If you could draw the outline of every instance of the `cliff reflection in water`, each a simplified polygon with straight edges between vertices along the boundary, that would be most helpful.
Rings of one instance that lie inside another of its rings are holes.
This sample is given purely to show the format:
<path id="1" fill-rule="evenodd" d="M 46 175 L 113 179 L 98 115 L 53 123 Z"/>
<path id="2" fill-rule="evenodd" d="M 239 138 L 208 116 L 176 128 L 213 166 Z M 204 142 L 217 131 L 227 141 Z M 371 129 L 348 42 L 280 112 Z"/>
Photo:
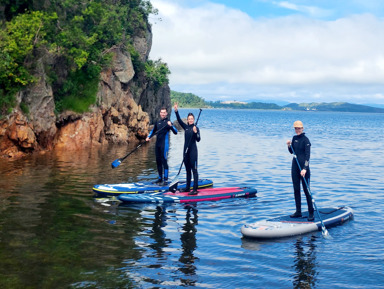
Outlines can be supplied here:
<path id="1" fill-rule="evenodd" d="M 145 160 L 152 159 L 150 146 L 143 146 L 141 153 L 125 161 L 128 166 L 113 170 L 109 167 L 113 157 L 124 155 L 130 146 L 95 148 L 83 151 L 64 151 L 56 150 L 51 152 L 30 155 L 23 158 L 10 161 L 0 159 L 0 288 L 70 288 L 69 284 L 77 288 L 78 284 L 97 284 L 103 288 L 116 285 L 130 286 L 131 280 L 127 278 L 121 279 L 119 271 L 113 271 L 106 275 L 109 266 L 120 267 L 125 257 L 134 260 L 141 258 L 140 251 L 134 249 L 133 236 L 137 235 L 140 229 L 134 225 L 141 212 L 134 211 L 122 221 L 116 214 L 116 208 L 112 207 L 108 208 L 95 204 L 92 197 L 92 185 L 107 180 L 115 180 L 120 183 L 122 179 L 137 178 L 137 172 L 151 172 L 151 167 Z M 122 230 L 123 222 L 131 223 L 128 230 Z"/>

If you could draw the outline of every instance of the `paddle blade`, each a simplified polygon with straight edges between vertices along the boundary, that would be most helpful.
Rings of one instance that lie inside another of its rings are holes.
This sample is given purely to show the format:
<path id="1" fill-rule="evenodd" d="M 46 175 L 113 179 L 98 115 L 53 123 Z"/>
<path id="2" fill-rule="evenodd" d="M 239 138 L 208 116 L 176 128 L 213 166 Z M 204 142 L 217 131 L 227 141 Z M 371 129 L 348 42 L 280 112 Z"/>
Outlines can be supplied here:
<path id="1" fill-rule="evenodd" d="M 121 164 L 121 160 L 119 159 L 115 159 L 117 160 L 113 161 L 111 165 L 112 169 L 113 169 L 117 167 Z"/>
<path id="2" fill-rule="evenodd" d="M 333 239 L 331 235 L 329 234 L 328 230 L 324 227 L 322 231 L 322 234 L 325 239 L 330 239 L 328 240 Z"/>
<path id="3" fill-rule="evenodd" d="M 169 191 L 173 192 L 173 193 L 177 191 L 177 187 L 178 187 L 179 180 L 178 176 L 170 183 L 169 190 Z"/>

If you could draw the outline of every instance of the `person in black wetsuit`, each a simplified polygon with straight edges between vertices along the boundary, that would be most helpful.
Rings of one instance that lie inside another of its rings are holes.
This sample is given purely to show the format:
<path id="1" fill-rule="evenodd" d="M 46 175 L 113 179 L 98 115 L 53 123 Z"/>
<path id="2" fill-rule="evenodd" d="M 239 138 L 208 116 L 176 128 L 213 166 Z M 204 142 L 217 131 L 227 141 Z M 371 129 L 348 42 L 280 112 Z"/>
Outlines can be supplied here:
<path id="1" fill-rule="evenodd" d="M 188 193 L 190 195 L 196 195 L 198 187 L 198 173 L 197 168 L 198 162 L 198 152 L 196 142 L 200 142 L 200 132 L 198 127 L 196 127 L 194 123 L 195 119 L 193 114 L 189 113 L 187 117 L 187 124 L 182 121 L 178 112 L 178 105 L 176 102 L 174 105 L 174 110 L 178 121 L 180 125 L 185 131 L 185 138 L 183 156 L 183 160 L 185 165 L 186 171 L 186 186 L 183 191 Z M 190 189 L 192 173 L 193 173 L 194 183 L 192 192 L 190 192 Z"/>
<path id="2" fill-rule="evenodd" d="M 155 123 L 153 128 L 146 139 L 148 142 L 154 134 L 157 133 L 157 136 L 155 150 L 156 159 L 158 174 L 158 180 L 155 182 L 158 184 L 167 184 L 168 178 L 168 164 L 167 162 L 169 146 L 169 133 L 170 129 L 176 135 L 178 131 L 167 117 L 168 113 L 166 108 L 162 107 L 160 111 L 160 120 Z M 164 177 L 162 176 L 164 171 Z"/>
<path id="3" fill-rule="evenodd" d="M 292 178 L 296 208 L 295 214 L 290 215 L 290 217 L 295 218 L 302 217 L 301 205 L 300 180 L 302 183 L 303 189 L 306 197 L 308 208 L 309 215 L 308 216 L 308 221 L 314 221 L 314 210 L 313 205 L 312 198 L 305 183 L 303 178 L 304 177 L 309 187 L 310 183 L 310 170 L 309 166 L 310 152 L 311 144 L 308 138 L 305 136 L 303 124 L 301 121 L 294 121 L 294 127 L 296 134 L 292 139 L 287 141 L 288 149 L 291 154 L 293 153 L 292 146 L 297 157 L 299 163 L 302 170 L 300 171 L 299 167 L 295 159 L 292 160 L 291 174 Z"/>

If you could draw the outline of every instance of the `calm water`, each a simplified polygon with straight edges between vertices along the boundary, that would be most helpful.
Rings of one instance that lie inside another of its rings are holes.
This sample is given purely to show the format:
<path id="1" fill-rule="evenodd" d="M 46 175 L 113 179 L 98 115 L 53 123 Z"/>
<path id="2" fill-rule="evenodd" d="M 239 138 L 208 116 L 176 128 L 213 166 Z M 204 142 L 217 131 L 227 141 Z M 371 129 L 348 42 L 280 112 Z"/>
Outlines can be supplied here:
<path id="1" fill-rule="evenodd" d="M 135 147 L 108 147 L 73 153 L 54 152 L 13 161 L 0 160 L 0 288 L 168 288 L 185 287 L 208 288 L 384 288 L 384 226 L 382 221 L 384 212 L 384 160 L 383 156 L 384 114 L 223 110 L 206 110 L 202 112 L 199 125 L 203 139 L 199 144 L 199 177 L 212 179 L 216 186 L 248 185 L 258 188 L 258 198 L 199 203 L 190 207 L 179 204 L 164 206 L 149 205 L 129 206 L 98 202 L 93 199 L 92 186 L 98 183 L 116 183 L 156 179 L 153 142 L 141 148 L 115 169 L 111 170 L 111 162 Z M 354 209 L 356 217 L 353 221 L 329 230 L 333 240 L 323 239 L 320 232 L 277 241 L 263 242 L 241 238 L 240 228 L 244 224 L 293 212 L 294 204 L 290 173 L 291 156 L 284 143 L 293 136 L 292 122 L 301 119 L 312 145 L 311 166 L 311 189 L 319 207 L 348 205 Z M 169 160 L 172 179 L 181 163 L 183 135 L 172 136 Z M 182 118 L 190 110 L 181 110 Z"/>

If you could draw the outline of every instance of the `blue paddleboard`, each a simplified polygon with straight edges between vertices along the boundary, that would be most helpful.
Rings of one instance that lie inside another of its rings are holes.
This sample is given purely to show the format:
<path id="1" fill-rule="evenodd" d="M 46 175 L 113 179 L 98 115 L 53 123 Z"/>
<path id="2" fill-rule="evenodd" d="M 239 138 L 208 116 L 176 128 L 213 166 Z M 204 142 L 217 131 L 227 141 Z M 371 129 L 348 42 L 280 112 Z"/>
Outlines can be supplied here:
<path id="1" fill-rule="evenodd" d="M 163 192 L 168 191 L 170 182 L 163 184 L 159 185 L 152 182 L 138 182 L 136 183 L 132 183 L 110 184 L 98 184 L 93 187 L 93 192 L 100 196 L 117 196 L 121 194 L 137 194 L 159 192 Z M 200 189 L 207 188 L 213 186 L 213 181 L 206 179 L 200 179 L 198 182 L 198 188 Z M 181 180 L 178 184 L 178 189 L 184 189 L 186 186 L 186 182 Z M 194 183 L 192 180 L 191 185 L 192 190 Z"/>

